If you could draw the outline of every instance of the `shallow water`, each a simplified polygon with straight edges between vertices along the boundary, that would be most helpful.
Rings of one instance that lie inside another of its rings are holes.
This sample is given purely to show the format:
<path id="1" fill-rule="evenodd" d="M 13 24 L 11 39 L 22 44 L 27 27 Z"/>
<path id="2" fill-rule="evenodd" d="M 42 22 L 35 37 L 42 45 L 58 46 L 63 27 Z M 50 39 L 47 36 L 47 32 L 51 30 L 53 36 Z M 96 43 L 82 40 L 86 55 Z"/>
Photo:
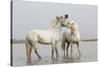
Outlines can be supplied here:
<path id="1" fill-rule="evenodd" d="M 46 46 L 39 44 L 38 47 L 38 51 L 40 55 L 42 58 L 41 60 L 38 60 L 38 58 L 35 54 L 33 49 L 32 56 L 32 65 L 36 65 L 51 64 L 66 63 L 82 62 L 84 62 L 97 61 L 97 41 L 92 41 L 90 42 L 80 42 L 80 45 L 81 57 L 78 56 L 78 53 L 76 45 L 73 46 L 73 55 L 74 56 L 70 57 L 70 48 L 69 51 L 69 57 L 65 58 L 63 56 L 63 52 L 61 48 L 61 46 L 60 44 L 58 48 L 59 52 L 59 58 L 57 59 L 51 59 L 51 46 L 49 45 L 44 45 Z M 16 66 L 23 66 L 27 65 L 26 60 L 26 54 L 25 43 L 16 43 L 14 44 L 13 45 L 13 65 Z"/>

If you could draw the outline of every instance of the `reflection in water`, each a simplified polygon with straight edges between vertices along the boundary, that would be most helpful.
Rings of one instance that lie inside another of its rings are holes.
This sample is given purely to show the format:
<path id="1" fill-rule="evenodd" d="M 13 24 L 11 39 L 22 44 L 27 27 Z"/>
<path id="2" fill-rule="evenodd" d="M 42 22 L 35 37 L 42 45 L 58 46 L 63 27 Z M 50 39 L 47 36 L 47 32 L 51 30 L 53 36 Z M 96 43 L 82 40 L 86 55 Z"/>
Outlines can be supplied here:
<path id="1" fill-rule="evenodd" d="M 48 57 L 44 58 L 35 60 L 32 60 L 32 64 L 29 65 L 35 65 L 48 64 L 53 64 L 66 63 L 75 62 L 79 62 L 79 61 L 81 57 L 78 56 L 77 58 L 69 57 L 64 58 L 64 57 L 57 59 L 59 58 L 50 59 L 50 57 L 46 58 Z"/>

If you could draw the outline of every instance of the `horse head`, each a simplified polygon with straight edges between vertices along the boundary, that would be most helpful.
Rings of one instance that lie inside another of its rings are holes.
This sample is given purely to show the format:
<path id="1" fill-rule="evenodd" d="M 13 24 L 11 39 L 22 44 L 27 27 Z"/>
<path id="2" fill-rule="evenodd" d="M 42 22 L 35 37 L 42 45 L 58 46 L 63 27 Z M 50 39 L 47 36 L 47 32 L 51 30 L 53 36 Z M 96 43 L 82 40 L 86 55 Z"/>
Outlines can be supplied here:
<path id="1" fill-rule="evenodd" d="M 78 26 L 76 22 L 72 20 L 70 21 L 65 21 L 66 25 L 66 27 L 70 29 L 76 31 L 74 30 L 78 30 Z"/>

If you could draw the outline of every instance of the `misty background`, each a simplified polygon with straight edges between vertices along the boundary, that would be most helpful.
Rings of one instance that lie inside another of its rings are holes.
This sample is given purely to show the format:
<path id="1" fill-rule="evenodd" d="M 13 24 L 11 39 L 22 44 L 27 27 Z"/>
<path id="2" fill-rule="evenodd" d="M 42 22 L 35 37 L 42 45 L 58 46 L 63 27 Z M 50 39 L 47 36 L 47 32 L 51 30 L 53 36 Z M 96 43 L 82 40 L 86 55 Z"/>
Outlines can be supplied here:
<path id="1" fill-rule="evenodd" d="M 12 30 L 13 35 L 13 39 L 20 40 L 21 40 L 25 39 L 25 35 L 30 31 L 33 29 L 45 29 L 45 30 L 50 28 L 50 23 L 53 21 L 51 20 L 57 16 L 62 16 L 66 14 L 70 15 L 69 16 L 69 19 L 74 20 L 78 23 L 80 33 L 81 37 L 81 39 L 97 39 L 97 6 L 93 5 L 81 5 L 71 4 L 55 3 L 38 2 L 23 1 L 19 1 L 15 0 L 13 2 L 13 32 Z M 64 28 L 63 30 L 65 30 Z"/>

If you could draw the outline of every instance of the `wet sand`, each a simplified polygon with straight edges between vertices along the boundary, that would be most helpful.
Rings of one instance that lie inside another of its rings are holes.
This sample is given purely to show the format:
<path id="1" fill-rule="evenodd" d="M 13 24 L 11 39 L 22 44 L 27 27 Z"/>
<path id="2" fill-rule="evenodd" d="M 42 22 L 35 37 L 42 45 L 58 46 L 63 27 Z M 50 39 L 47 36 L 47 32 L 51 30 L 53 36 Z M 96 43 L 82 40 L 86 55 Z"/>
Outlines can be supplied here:
<path id="1" fill-rule="evenodd" d="M 51 46 L 49 45 L 43 45 L 39 44 L 38 47 L 38 51 L 40 55 L 42 58 L 41 60 L 38 60 L 38 58 L 34 52 L 34 49 L 32 52 L 32 64 L 30 65 L 37 65 L 52 64 L 64 63 L 68 63 L 83 62 L 88 62 L 97 61 L 97 41 L 92 41 L 90 42 L 80 42 L 80 45 L 81 57 L 78 56 L 78 53 L 76 45 L 73 46 L 73 56 L 71 57 L 64 58 L 63 56 L 63 52 L 61 48 L 61 46 L 60 44 L 58 48 L 59 52 L 59 58 L 57 59 L 51 59 Z M 16 66 L 27 66 L 26 59 L 26 54 L 25 43 L 14 43 L 13 46 L 13 65 Z M 69 50 L 69 56 L 70 54 L 70 48 Z"/>

